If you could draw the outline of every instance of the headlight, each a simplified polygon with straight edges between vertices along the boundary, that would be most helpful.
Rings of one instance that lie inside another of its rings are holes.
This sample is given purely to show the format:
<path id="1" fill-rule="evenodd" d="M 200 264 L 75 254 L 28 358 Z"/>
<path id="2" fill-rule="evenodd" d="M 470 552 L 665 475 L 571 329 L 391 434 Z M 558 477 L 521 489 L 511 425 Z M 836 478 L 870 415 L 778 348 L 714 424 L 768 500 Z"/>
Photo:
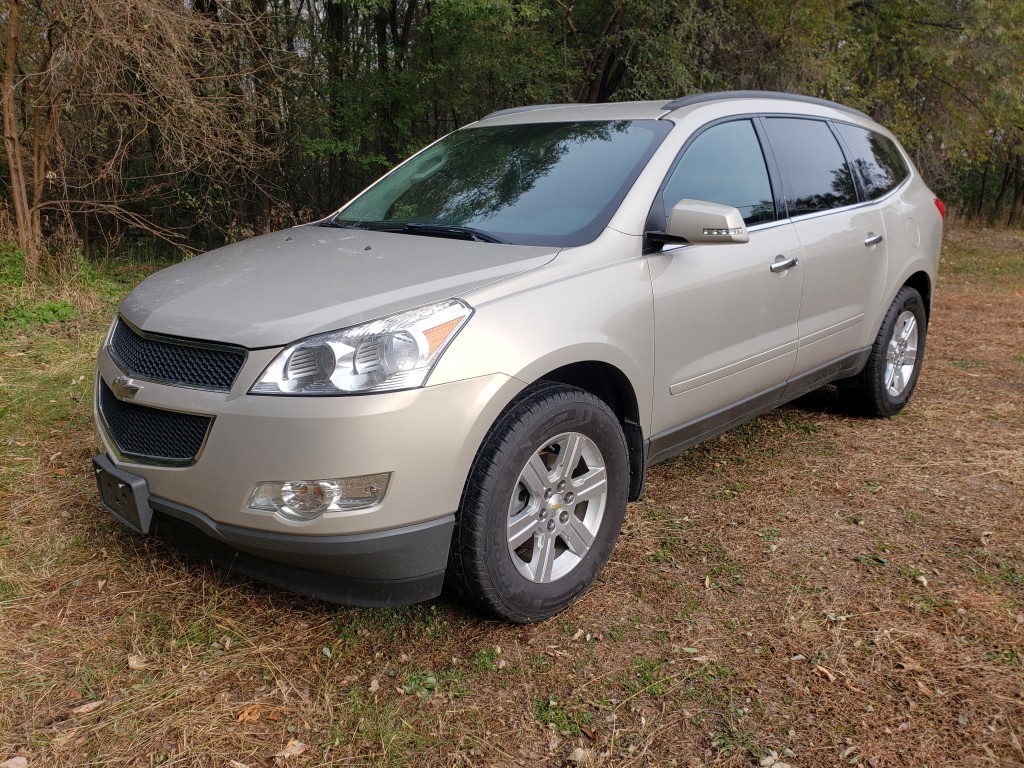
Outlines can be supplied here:
<path id="1" fill-rule="evenodd" d="M 374 392 L 421 387 L 444 350 L 471 315 L 473 309 L 456 298 L 348 328 L 307 338 L 283 350 L 271 363 L 250 391 L 254 394 L 323 395 Z"/>

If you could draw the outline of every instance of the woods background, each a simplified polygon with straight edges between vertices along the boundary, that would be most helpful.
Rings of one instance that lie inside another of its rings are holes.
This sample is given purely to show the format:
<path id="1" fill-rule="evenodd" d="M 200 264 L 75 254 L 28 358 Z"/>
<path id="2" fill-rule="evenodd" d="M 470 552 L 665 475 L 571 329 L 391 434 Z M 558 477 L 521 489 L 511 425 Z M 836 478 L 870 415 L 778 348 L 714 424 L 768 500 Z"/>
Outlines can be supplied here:
<path id="1" fill-rule="evenodd" d="M 673 98 L 700 90 L 771 89 L 821 96 L 862 109 L 897 133 L 930 184 L 962 217 L 1019 226 L 1024 222 L 1024 4 L 1017 0 L 574 0 L 0 0 L 3 53 L 2 106 L 4 153 L 0 161 L 0 236 L 30 278 L 51 260 L 128 243 L 162 241 L 199 249 L 325 215 L 399 160 L 424 144 L 493 110 L 529 103 Z"/>

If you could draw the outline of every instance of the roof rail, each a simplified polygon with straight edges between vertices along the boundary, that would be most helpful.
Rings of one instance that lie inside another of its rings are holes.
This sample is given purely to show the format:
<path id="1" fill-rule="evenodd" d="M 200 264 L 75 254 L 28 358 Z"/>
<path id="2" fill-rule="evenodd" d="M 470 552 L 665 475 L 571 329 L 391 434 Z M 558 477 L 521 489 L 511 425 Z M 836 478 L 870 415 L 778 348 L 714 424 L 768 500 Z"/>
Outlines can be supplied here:
<path id="1" fill-rule="evenodd" d="M 523 106 L 504 109 L 492 112 L 479 119 L 484 120 L 495 117 L 524 112 L 534 111 L 544 109 L 550 109 L 560 107 L 577 106 L 579 105 L 568 103 L 557 103 L 553 104 L 540 104 Z"/>
<path id="2" fill-rule="evenodd" d="M 698 104 L 728 99 L 745 98 L 774 99 L 795 101 L 829 107 L 871 119 L 870 116 L 861 111 L 833 101 L 811 96 L 772 91 L 746 90 L 700 93 L 685 96 L 665 104 L 663 109 L 674 110 Z"/>

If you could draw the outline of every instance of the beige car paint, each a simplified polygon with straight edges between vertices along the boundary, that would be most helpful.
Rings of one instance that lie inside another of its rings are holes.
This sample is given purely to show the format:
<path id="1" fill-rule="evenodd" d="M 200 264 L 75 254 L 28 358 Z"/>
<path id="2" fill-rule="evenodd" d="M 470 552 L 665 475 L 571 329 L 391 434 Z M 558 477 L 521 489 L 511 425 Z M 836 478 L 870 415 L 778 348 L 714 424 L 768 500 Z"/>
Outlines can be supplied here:
<path id="1" fill-rule="evenodd" d="M 139 405 L 215 416 L 215 425 L 198 461 L 190 467 L 165 467 L 120 460 L 117 465 L 145 477 L 152 494 L 202 511 L 219 522 L 264 531 L 321 535 L 381 531 L 455 513 L 476 452 L 501 411 L 530 383 L 563 366 L 593 360 L 620 371 L 636 402 L 642 436 L 647 439 L 780 384 L 822 363 L 870 344 L 894 295 L 912 273 L 924 272 L 934 284 L 943 222 L 915 170 L 911 180 L 876 202 L 751 228 L 748 244 L 675 246 L 644 253 L 643 229 L 667 169 L 692 134 L 714 119 L 763 113 L 819 116 L 855 123 L 892 136 L 875 124 L 841 109 L 775 99 L 746 98 L 707 102 L 667 113 L 662 102 L 550 107 L 501 115 L 477 124 L 507 124 L 554 120 L 664 118 L 676 124 L 631 188 L 604 232 L 588 245 L 561 249 L 531 249 L 518 259 L 516 247 L 406 237 L 402 247 L 465 254 L 471 247 L 500 249 L 501 258 L 464 281 L 452 273 L 419 296 L 414 285 L 404 285 L 401 295 L 383 292 L 388 311 L 454 295 L 472 307 L 475 313 L 444 353 L 424 387 L 413 390 L 342 397 L 255 396 L 247 390 L 284 345 L 298 337 L 380 315 L 363 300 L 356 315 L 341 311 L 332 319 L 330 295 L 318 303 L 315 324 L 305 328 L 289 319 L 290 337 L 268 332 L 268 345 L 256 344 L 230 392 L 211 392 L 145 381 L 135 400 Z M 303 523 L 244 507 L 256 482 L 300 478 L 328 478 L 382 472 L 394 473 L 381 505 L 354 513 L 331 513 Z M 203 333 L 189 312 L 164 310 L 174 321 L 166 328 L 145 304 L 146 291 L 157 295 L 173 284 L 165 275 L 128 299 L 124 311 L 147 322 L 146 331 Z M 104 346 L 98 356 L 97 377 L 108 383 L 121 373 Z M 360 254 L 355 242 L 337 236 L 327 245 L 351 260 Z M 778 257 L 798 257 L 799 265 L 778 274 L 768 270 Z M 95 412 L 104 452 L 119 457 Z M 914 211 L 919 244 L 909 240 L 905 219 Z M 372 246 L 393 248 L 399 235 L 375 236 Z M 883 233 L 886 239 L 878 247 L 862 245 L 869 233 Z M 246 338 L 244 323 L 231 320 L 231 338 Z M 267 247 L 285 247 L 272 235 Z"/>

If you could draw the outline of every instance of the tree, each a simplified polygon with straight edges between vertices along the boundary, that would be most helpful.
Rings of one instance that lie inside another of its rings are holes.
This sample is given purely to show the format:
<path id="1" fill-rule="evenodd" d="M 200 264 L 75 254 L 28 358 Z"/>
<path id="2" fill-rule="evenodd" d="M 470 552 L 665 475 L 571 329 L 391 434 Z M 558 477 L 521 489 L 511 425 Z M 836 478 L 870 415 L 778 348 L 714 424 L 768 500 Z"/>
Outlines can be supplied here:
<path id="1" fill-rule="evenodd" d="M 244 18 L 225 9 L 209 14 L 209 3 L 190 7 L 171 0 L 40 0 L 29 7 L 16 0 L 9 0 L 3 95 L 4 133 L 10 189 L 28 274 L 37 271 L 45 218 L 126 224 L 166 239 L 182 239 L 181 221 L 158 214 L 162 207 L 177 204 L 186 193 L 194 213 L 217 203 L 212 197 L 203 198 L 210 188 L 264 168 L 280 151 L 274 142 L 261 141 L 256 127 L 273 119 L 273 110 L 254 96 L 254 83 L 272 69 L 263 59 L 238 55 L 238 49 L 259 50 L 252 40 L 260 18 Z"/>

